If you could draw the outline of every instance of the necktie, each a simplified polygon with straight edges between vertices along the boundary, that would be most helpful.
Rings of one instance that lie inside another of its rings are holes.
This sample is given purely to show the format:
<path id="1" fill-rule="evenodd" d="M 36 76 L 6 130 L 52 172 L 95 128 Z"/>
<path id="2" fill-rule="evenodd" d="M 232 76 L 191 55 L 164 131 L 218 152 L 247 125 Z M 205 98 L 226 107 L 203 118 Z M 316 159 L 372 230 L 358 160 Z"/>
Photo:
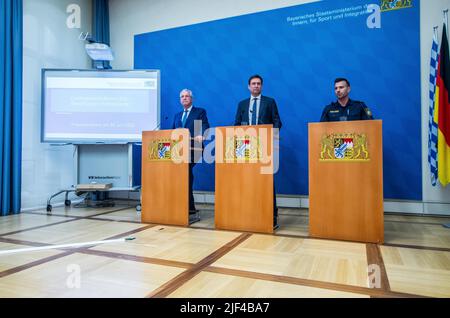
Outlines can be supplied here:
<path id="1" fill-rule="evenodd" d="M 253 98 L 254 103 L 253 101 L 251 115 L 252 113 L 251 120 L 250 124 L 252 125 L 256 125 L 256 110 L 257 102 L 257 98 Z"/>
<path id="2" fill-rule="evenodd" d="M 182 117 L 182 127 L 185 127 L 186 119 L 187 119 L 187 115 L 188 111 L 186 110 L 185 109 Z"/>

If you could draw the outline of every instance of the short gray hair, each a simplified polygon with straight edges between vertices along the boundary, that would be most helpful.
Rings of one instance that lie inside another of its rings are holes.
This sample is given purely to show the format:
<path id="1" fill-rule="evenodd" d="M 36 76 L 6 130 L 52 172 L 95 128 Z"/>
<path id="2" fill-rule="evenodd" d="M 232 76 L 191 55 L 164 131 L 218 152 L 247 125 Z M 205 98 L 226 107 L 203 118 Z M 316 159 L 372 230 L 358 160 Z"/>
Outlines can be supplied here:
<path id="1" fill-rule="evenodd" d="M 186 88 L 184 90 L 183 88 L 180 92 L 180 98 L 183 92 L 187 92 L 190 96 L 192 99 L 194 96 L 191 90 L 190 90 Z"/>

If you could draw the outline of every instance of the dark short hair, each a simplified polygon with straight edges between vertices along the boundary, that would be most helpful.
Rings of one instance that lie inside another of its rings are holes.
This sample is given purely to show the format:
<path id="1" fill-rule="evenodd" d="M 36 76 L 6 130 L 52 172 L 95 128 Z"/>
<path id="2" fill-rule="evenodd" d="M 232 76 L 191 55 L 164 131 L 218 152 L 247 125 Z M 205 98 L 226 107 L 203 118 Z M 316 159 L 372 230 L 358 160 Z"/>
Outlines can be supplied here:
<path id="1" fill-rule="evenodd" d="M 255 78 L 256 78 L 260 79 L 261 83 L 262 86 L 263 82 L 263 79 L 260 75 L 256 74 L 254 75 L 253 75 L 249 78 L 248 83 L 250 85 L 251 80 Z"/>
<path id="2" fill-rule="evenodd" d="M 349 81 L 345 78 L 336 78 L 334 82 L 334 84 L 339 83 L 337 82 L 345 81 L 350 88 L 350 84 Z"/>

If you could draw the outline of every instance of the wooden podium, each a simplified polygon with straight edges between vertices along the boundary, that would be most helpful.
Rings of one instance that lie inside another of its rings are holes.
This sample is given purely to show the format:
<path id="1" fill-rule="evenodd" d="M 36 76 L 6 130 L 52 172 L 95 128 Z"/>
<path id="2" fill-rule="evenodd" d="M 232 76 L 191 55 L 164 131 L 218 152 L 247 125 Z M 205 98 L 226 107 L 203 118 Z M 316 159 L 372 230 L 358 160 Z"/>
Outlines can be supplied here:
<path id="1" fill-rule="evenodd" d="M 268 233 L 273 233 L 273 145 L 272 141 L 273 137 L 272 125 L 259 125 L 255 126 L 216 127 L 215 204 L 215 225 L 217 229 L 235 230 Z"/>
<path id="2" fill-rule="evenodd" d="M 188 206 L 189 168 L 188 164 L 189 156 L 190 137 L 188 129 L 178 129 L 174 130 L 148 131 L 143 132 L 142 141 L 142 158 L 141 221 L 147 223 L 154 223 L 172 225 L 188 226 L 189 222 L 189 215 Z"/>
<path id="3" fill-rule="evenodd" d="M 378 120 L 313 123 L 308 124 L 309 138 L 309 235 L 313 237 L 377 243 L 384 243 L 383 190 L 382 151 L 382 122 Z"/>

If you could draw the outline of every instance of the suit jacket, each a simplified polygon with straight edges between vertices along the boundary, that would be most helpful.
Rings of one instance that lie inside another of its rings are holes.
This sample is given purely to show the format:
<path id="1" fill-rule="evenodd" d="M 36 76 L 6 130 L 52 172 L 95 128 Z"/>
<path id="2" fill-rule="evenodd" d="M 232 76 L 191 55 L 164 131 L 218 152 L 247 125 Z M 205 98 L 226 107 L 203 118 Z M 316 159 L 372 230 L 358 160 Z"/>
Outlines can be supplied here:
<path id="1" fill-rule="evenodd" d="M 272 98 L 265 96 L 261 96 L 258 118 L 258 124 L 273 124 L 274 129 L 275 127 L 280 129 L 282 125 L 275 100 Z M 240 126 L 243 121 L 249 123 L 249 110 L 250 98 L 248 98 L 239 102 L 238 107 L 235 118 L 234 126 Z"/>
<path id="2" fill-rule="evenodd" d="M 205 109 L 196 107 L 193 106 L 186 120 L 185 126 L 183 127 L 182 122 L 182 118 L 184 110 L 180 112 L 175 114 L 172 129 L 180 128 L 186 128 L 190 130 L 191 137 L 195 137 L 194 130 L 194 120 L 202 120 L 202 130 L 200 133 L 203 135 L 206 129 L 210 127 Z"/>
<path id="3" fill-rule="evenodd" d="M 203 108 L 197 107 L 192 106 L 191 112 L 189 114 L 188 118 L 186 119 L 186 123 L 183 127 L 183 123 L 180 121 L 183 116 L 184 109 L 180 112 L 175 114 L 175 116 L 173 120 L 172 129 L 180 128 L 185 128 L 189 129 L 189 133 L 191 134 L 191 138 L 198 136 L 198 131 L 195 135 L 194 128 L 194 120 L 202 120 L 202 130 L 200 133 L 202 136 L 209 127 L 208 117 L 206 116 L 206 112 Z M 195 144 L 194 140 L 191 140 L 191 147 L 196 147 L 199 146 Z M 202 148 L 204 148 L 204 144 L 202 141 Z M 194 154 L 191 154 L 191 157 L 194 158 Z"/>

